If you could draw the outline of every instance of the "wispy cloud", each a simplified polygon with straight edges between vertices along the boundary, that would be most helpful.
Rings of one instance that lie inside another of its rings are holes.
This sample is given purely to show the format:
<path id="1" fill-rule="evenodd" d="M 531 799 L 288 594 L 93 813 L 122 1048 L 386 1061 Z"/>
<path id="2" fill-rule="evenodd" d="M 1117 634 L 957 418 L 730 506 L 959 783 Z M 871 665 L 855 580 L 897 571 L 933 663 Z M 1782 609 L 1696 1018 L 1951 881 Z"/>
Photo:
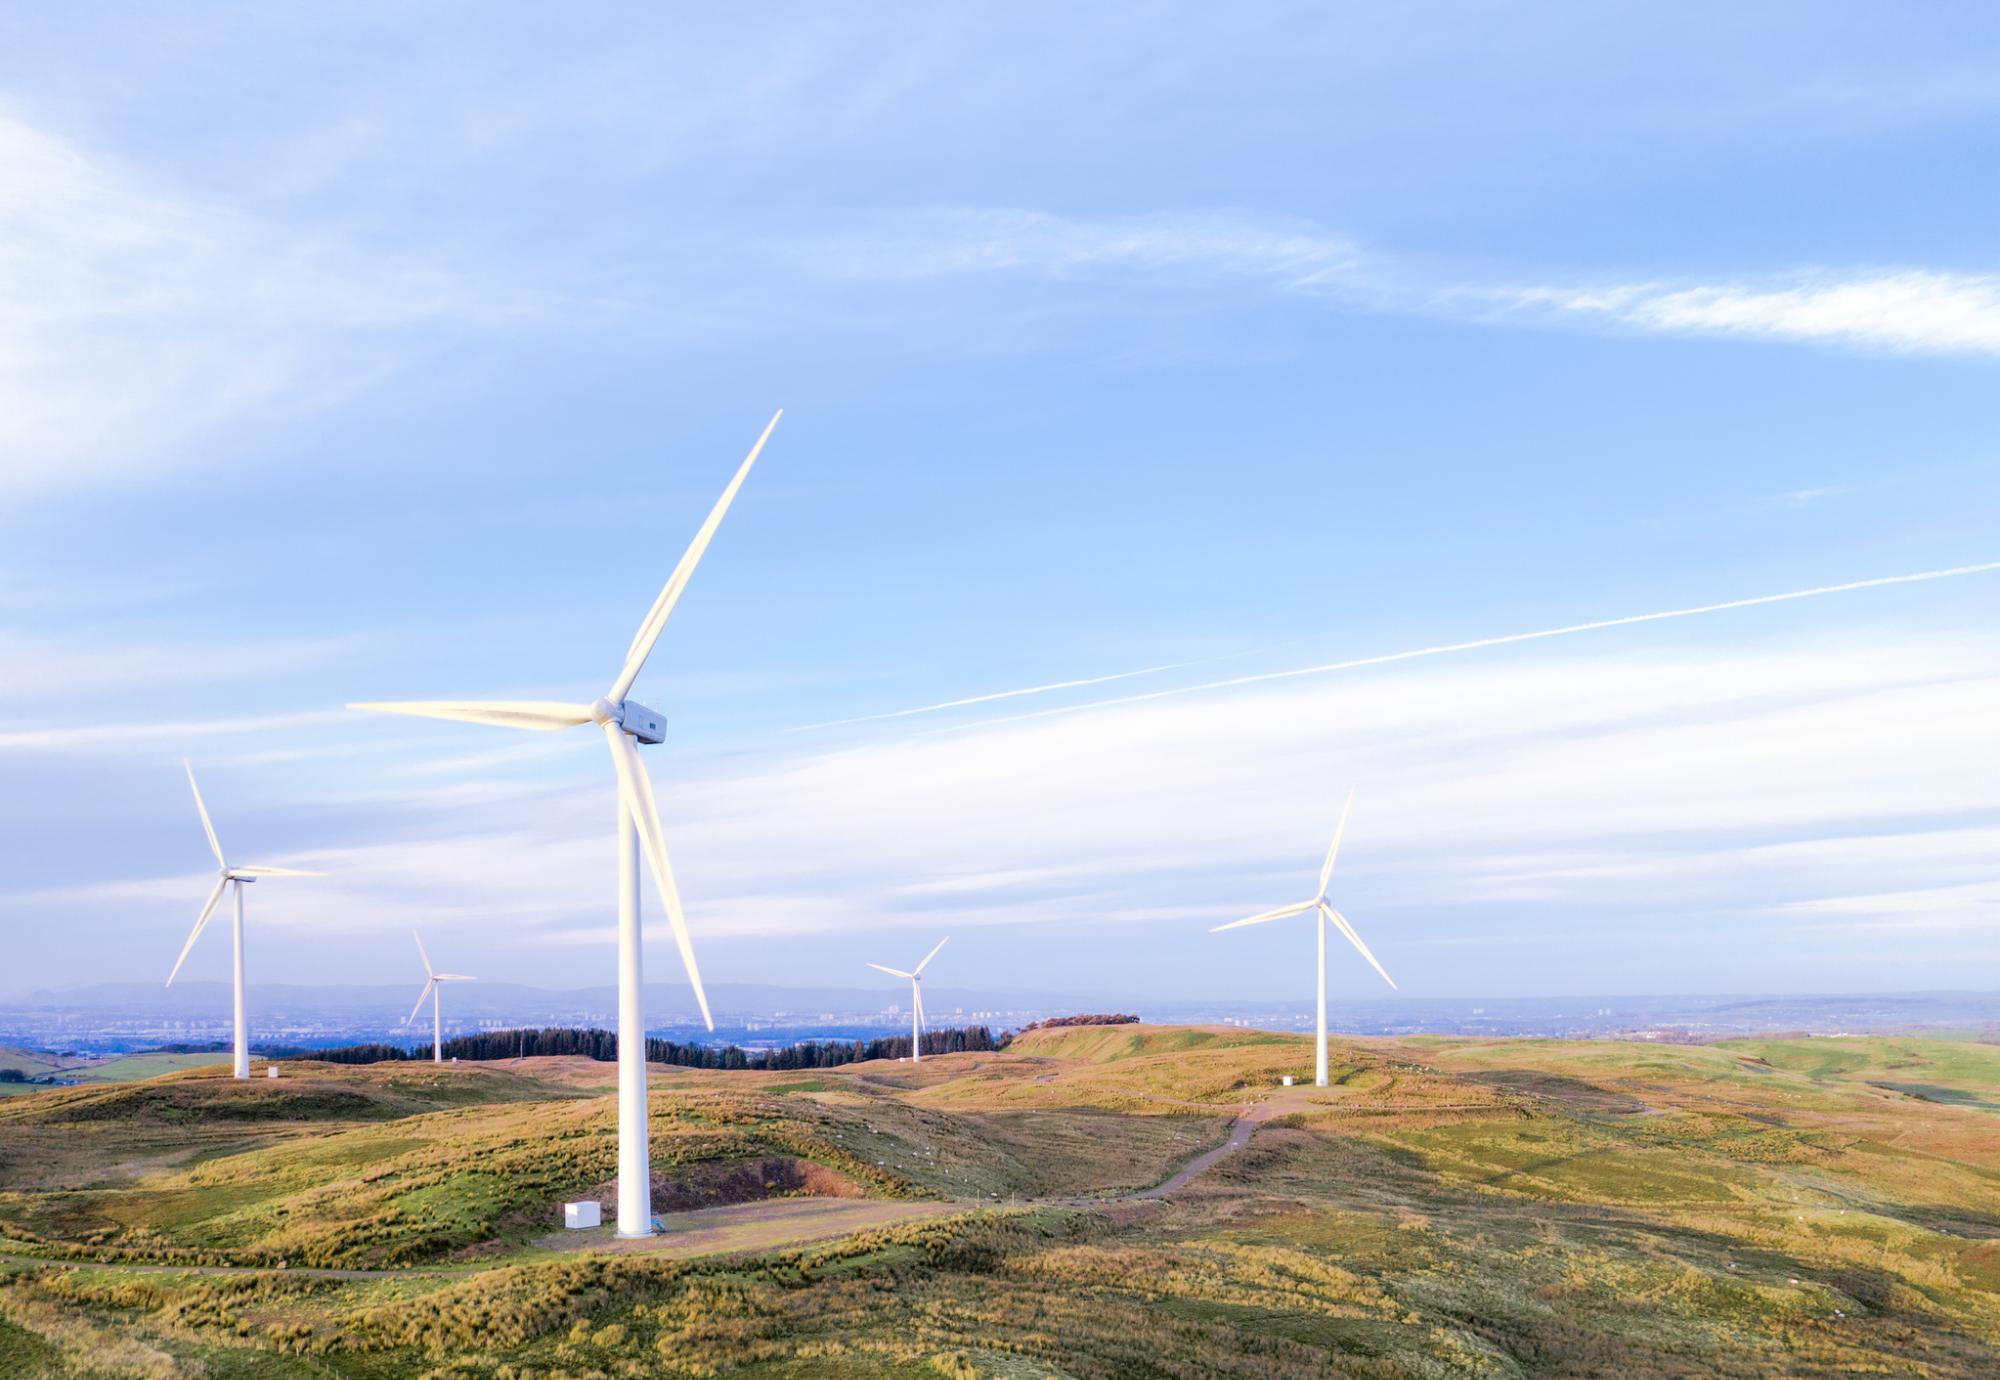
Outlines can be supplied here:
<path id="1" fill-rule="evenodd" d="M 1684 285 L 1638 284 L 1596 289 L 1533 287 L 1504 294 L 1515 307 L 1530 310 L 1549 308 L 1566 317 L 1603 319 L 1648 331 L 1754 337 L 1923 354 L 2000 354 L 2000 274 L 1969 275 L 1912 269 L 1848 275 L 1821 273 L 1786 284 L 1733 283 Z"/>
<path id="2" fill-rule="evenodd" d="M 1827 500 L 1851 494 L 1854 490 L 1849 486 L 1819 486 L 1794 489 L 1776 495 L 1768 501 L 1774 506 L 1790 508 L 1805 508 Z"/>
<path id="3" fill-rule="evenodd" d="M 173 639 L 154 629 L 143 636 L 118 627 L 100 624 L 92 637 L 0 630 L 0 706 L 19 701 L 80 703 L 112 687 L 126 695 L 136 688 L 236 681 L 325 668 L 381 645 L 381 639 L 370 635 L 268 638 L 232 641 L 196 636 Z"/>
<path id="4" fill-rule="evenodd" d="M 2000 791 L 2000 747 L 1988 729 L 2000 662 L 1990 646 L 1935 642 L 1811 643 L 1743 652 L 1544 658 L 1494 665 L 1415 661 L 1376 678 L 1247 684 L 1206 700 L 1146 700 L 1100 716 L 1000 723 L 962 733 L 718 761 L 684 757 L 657 774 L 670 847 L 698 942 L 870 932 L 906 925 L 970 932 L 1023 925 L 1185 927 L 1188 964 L 1201 964 L 1199 925 L 1308 883 L 1345 788 L 1361 789 L 1341 866 L 1349 912 L 1401 982 L 1452 981 L 1453 948 L 1405 948 L 1401 939 L 1478 932 L 1523 911 L 1597 925 L 1670 917 L 1686 933 L 1721 927 L 1751 966 L 1763 928 L 1908 918 L 1886 897 L 1963 886 L 1963 916 L 1988 894 Z M 230 848 L 259 860 L 332 873 L 257 897 L 261 922 L 311 935 L 400 931 L 413 923 L 506 954 L 600 942 L 609 929 L 611 797 L 602 781 L 556 786 L 481 777 L 476 766 L 463 784 L 414 786 L 403 805 L 380 783 L 374 808 L 342 811 L 342 834 L 324 847 L 265 852 L 254 813 L 230 835 Z M 200 900 L 199 876 L 178 872 L 140 882 L 43 888 L 35 912 L 163 933 L 169 949 Z M 293 839 L 313 831 L 296 815 L 284 824 Z"/>
<path id="5" fill-rule="evenodd" d="M 1917 354 L 2000 354 L 2000 275 L 1907 268 L 1784 272 L 1723 282 L 1653 281 L 1590 285 L 1479 280 L 1446 263 L 1358 243 L 1326 227 L 1239 211 L 1177 212 L 1111 219 L 1070 218 L 1039 211 L 959 208 L 916 210 L 872 226 L 832 230 L 786 248 L 795 262 L 824 277 L 885 281 L 1028 275 L 1074 283 L 1139 281 L 1159 291 L 1253 286 L 1271 299 L 1295 298 L 1323 306 L 1506 324 L 1576 325 L 1602 322 L 1650 333 L 1719 335 Z M 1131 311 L 1131 299 L 1121 293 L 1111 305 Z"/>
<path id="6" fill-rule="evenodd" d="M 557 319 L 557 300 L 464 260 L 361 241 L 332 227 L 273 223 L 188 190 L 161 185 L 107 156 L 0 114 L 0 457 L 0 498 L 131 475 L 160 465 L 205 463 L 190 443 L 283 406 L 311 409 L 364 386 L 445 333 Z"/>
<path id="7" fill-rule="evenodd" d="M 135 741 L 161 743 L 163 752 L 171 753 L 220 738 L 266 738 L 329 726 L 341 719 L 339 711 L 299 712 L 237 718 L 140 722 L 107 720 L 56 727 L 0 731 L 0 752 L 46 752 L 111 751 L 128 752 Z"/>
<path id="8" fill-rule="evenodd" d="M 1100 220 L 1070 218 L 1032 210 L 949 208 L 908 213 L 889 228 L 821 238 L 793 245 L 794 253 L 822 273 L 873 280 L 1013 272 L 1068 276 L 1092 273 L 1193 273 L 1265 279 L 1289 288 L 1305 288 L 1361 263 L 1354 245 L 1308 224 L 1286 224 L 1232 212 L 1173 213 Z"/>

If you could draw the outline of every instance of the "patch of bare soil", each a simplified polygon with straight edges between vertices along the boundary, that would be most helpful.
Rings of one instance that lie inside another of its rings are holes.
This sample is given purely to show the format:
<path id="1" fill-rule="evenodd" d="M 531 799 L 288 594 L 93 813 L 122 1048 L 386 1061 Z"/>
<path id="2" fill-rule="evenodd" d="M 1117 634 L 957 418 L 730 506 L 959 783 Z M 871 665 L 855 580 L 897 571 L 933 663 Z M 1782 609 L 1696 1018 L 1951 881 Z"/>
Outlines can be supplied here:
<path id="1" fill-rule="evenodd" d="M 850 1178 L 823 1165 L 796 1157 L 773 1156 L 756 1159 L 714 1162 L 654 1171 L 651 1196 L 655 1212 L 682 1211 L 782 1197 L 860 1198 L 866 1195 L 862 1186 Z"/>
<path id="2" fill-rule="evenodd" d="M 608 1225 L 597 1230 L 557 1233 L 538 1243 L 553 1249 L 580 1249 L 686 1258 L 707 1255 L 756 1255 L 837 1238 L 906 1221 L 964 1211 L 972 1205 L 937 1201 L 883 1200 L 846 1201 L 802 1198 L 720 1206 L 663 1217 L 664 1232 L 633 1240 L 616 1239 Z"/>

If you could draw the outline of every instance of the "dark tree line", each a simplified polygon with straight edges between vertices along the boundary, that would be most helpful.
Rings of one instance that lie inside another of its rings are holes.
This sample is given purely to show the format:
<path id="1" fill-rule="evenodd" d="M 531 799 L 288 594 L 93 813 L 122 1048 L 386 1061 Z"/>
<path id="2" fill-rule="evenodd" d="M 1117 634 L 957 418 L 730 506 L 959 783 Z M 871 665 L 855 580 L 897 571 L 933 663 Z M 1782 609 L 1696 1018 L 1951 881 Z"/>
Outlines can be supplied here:
<path id="1" fill-rule="evenodd" d="M 865 1041 L 807 1041 L 772 1050 L 751 1052 L 734 1045 L 718 1047 L 648 1038 L 648 1059 L 653 1062 L 703 1069 L 792 1070 L 826 1068 L 867 1060 L 908 1058 L 911 1039 L 898 1035 Z M 549 1056 L 580 1056 L 603 1062 L 616 1061 L 616 1034 L 601 1029 L 545 1028 L 486 1032 L 456 1037 L 442 1043 L 444 1057 L 473 1061 Z M 428 1050 L 376 1043 L 313 1051 L 285 1051 L 291 1057 L 352 1065 L 426 1058 Z M 925 1032 L 921 1048 L 924 1055 L 966 1052 L 989 1052 L 998 1048 L 989 1028 L 983 1025 Z"/>
<path id="2" fill-rule="evenodd" d="M 289 1050 L 273 1049 L 265 1052 L 265 1057 L 276 1059 L 307 1059 L 346 1064 L 366 1064 L 410 1059 L 414 1056 L 411 1051 L 399 1046 L 380 1043 L 371 1043 L 324 1050 Z"/>

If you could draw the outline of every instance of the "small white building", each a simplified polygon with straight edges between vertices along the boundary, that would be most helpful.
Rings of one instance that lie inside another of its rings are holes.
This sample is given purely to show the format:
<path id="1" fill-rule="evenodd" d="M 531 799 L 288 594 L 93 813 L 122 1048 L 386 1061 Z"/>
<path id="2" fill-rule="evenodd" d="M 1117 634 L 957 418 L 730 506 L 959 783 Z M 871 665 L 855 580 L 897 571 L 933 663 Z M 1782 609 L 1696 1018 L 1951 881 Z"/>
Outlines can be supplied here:
<path id="1" fill-rule="evenodd" d="M 571 1229 L 595 1228 L 601 1226 L 601 1206 L 596 1200 L 564 1203 L 564 1223 L 566 1228 Z"/>
<path id="2" fill-rule="evenodd" d="M 1286 1075 L 1281 1078 L 1282 1086 L 1286 1087 L 1290 1087 L 1294 1086 L 1295 1082 L 1294 1076 Z"/>
<path id="3" fill-rule="evenodd" d="M 276 1079 L 280 1077 L 279 1067 L 275 1063 L 267 1066 L 267 1079 Z"/>

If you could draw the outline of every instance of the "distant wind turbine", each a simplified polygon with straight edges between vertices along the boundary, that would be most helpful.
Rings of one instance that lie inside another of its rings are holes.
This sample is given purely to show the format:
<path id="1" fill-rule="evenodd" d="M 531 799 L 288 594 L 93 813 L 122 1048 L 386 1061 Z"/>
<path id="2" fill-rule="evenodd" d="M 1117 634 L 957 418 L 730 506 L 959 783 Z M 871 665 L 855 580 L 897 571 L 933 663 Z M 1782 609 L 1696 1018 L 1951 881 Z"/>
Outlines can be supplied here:
<path id="1" fill-rule="evenodd" d="M 432 1000 L 434 1021 L 434 1063 L 441 1063 L 441 987 L 444 983 L 456 981 L 475 981 L 475 977 L 449 973 L 438 973 L 433 969 L 419 934 L 413 929 L 412 933 L 427 974 L 427 980 L 412 1011 L 403 1024 L 407 1027 L 416 1018 L 426 998 Z"/>
<path id="2" fill-rule="evenodd" d="M 617 1231 L 622 1238 L 653 1235 L 648 1136 L 645 1026 L 642 1003 L 642 962 L 637 851 L 642 843 L 686 971 L 708 1029 L 714 1027 L 665 846 L 655 796 L 636 747 L 664 742 L 665 716 L 626 698 L 715 533 L 783 412 L 774 415 L 704 522 L 637 631 L 618 675 L 604 696 L 589 705 L 544 701 L 357 702 L 348 708 L 464 721 L 534 731 L 556 731 L 595 722 L 604 731 L 618 780 L 619 1013 L 618 1017 L 619 1157 Z"/>
<path id="3" fill-rule="evenodd" d="M 241 1080 L 250 1077 L 245 1002 L 244 916 L 242 885 L 267 877 L 307 877 L 325 874 L 294 869 L 253 866 L 232 867 L 226 862 L 189 761 L 183 760 L 206 837 L 220 869 L 218 878 L 165 984 L 170 987 L 219 903 L 226 888 L 234 887 L 233 949 L 234 953 L 234 997 L 233 1076 Z"/>
<path id="4" fill-rule="evenodd" d="M 870 962 L 866 965 L 885 973 L 910 980 L 912 984 L 912 1063 L 920 1062 L 921 1035 L 926 1022 L 921 997 L 921 975 L 924 969 L 948 941 L 948 937 L 941 940 L 912 971 L 905 971 Z"/>
<path id="5" fill-rule="evenodd" d="M 1328 1085 L 1328 1056 L 1326 1010 L 1326 925 L 1330 920 L 1394 990 L 1396 985 L 1372 954 L 1344 916 L 1327 903 L 1326 897 L 1336 858 L 1353 799 L 1351 790 L 1320 874 L 1318 893 L 1311 900 L 1214 927 L 1211 933 L 1290 917 L 1315 911 L 1318 940 L 1316 1086 Z"/>

